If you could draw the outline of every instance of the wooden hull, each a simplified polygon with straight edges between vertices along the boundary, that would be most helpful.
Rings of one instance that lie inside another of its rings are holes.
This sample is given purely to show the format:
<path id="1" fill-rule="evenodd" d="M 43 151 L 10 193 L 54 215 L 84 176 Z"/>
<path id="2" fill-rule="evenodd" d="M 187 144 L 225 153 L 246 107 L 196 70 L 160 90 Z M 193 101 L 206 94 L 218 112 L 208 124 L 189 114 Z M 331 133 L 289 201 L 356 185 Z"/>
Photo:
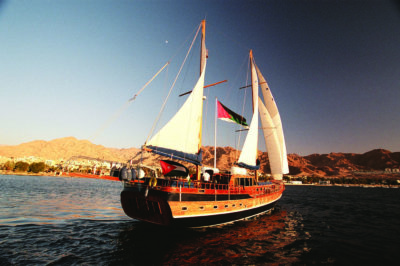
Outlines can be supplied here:
<path id="1" fill-rule="evenodd" d="M 121 203 L 124 211 L 129 217 L 140 220 L 156 224 L 168 226 L 187 227 L 201 227 L 222 224 L 236 221 L 270 211 L 281 197 L 284 190 L 284 183 L 277 183 L 272 185 L 258 186 L 225 190 L 196 188 L 170 187 L 158 187 L 152 188 L 143 184 L 136 183 L 126 186 L 121 193 Z"/>

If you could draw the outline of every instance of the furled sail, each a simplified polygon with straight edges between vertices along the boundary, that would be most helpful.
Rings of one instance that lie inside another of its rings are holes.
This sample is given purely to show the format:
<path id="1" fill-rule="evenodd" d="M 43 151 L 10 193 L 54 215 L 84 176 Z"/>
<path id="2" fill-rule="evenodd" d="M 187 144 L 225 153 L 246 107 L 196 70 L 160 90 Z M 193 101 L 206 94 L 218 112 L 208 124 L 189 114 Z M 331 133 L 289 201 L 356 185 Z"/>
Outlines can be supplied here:
<path id="1" fill-rule="evenodd" d="M 270 164 L 272 176 L 276 179 L 282 179 L 282 175 L 289 173 L 286 148 L 283 132 L 281 120 L 278 109 L 268 85 L 265 79 L 257 66 L 256 67 L 257 73 L 259 81 L 265 104 L 265 106 L 259 98 L 259 109 L 264 137 L 268 153 Z"/>
<path id="2" fill-rule="evenodd" d="M 258 141 L 258 89 L 259 89 L 257 76 L 253 58 L 252 53 L 250 50 L 251 73 L 252 81 L 253 105 L 253 114 L 248 133 L 245 140 L 238 162 L 238 166 L 253 170 L 259 170 L 259 165 L 257 162 L 257 155 L 258 149 L 257 151 Z"/>
<path id="3" fill-rule="evenodd" d="M 182 106 L 171 120 L 144 145 L 154 153 L 173 158 L 190 162 L 195 164 L 200 165 L 202 159 L 200 147 L 201 147 L 201 128 L 202 120 L 203 98 L 203 92 L 205 72 L 206 64 L 204 64 L 200 77 L 190 95 Z"/>

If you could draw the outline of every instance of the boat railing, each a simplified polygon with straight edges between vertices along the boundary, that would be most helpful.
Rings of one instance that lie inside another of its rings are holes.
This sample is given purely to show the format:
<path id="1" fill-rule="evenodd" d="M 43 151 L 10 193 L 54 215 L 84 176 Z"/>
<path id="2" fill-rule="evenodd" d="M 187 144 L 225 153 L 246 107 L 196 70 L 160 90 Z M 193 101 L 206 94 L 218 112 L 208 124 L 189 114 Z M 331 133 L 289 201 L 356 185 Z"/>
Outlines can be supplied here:
<path id="1" fill-rule="evenodd" d="M 191 181 L 183 180 L 172 180 L 169 182 L 169 186 L 172 187 L 192 188 L 199 189 L 210 189 L 223 190 L 227 190 L 229 189 L 229 185 L 227 184 L 223 184 L 208 182 L 199 181 L 195 181 L 189 180 Z"/>
<path id="2" fill-rule="evenodd" d="M 202 189 L 207 190 L 225 191 L 231 193 L 243 193 L 243 191 L 248 191 L 253 193 L 262 194 L 267 194 L 279 191 L 282 185 L 271 182 L 258 182 L 258 184 L 254 186 L 233 185 L 209 182 L 199 181 L 195 180 L 179 179 L 157 179 L 157 182 L 154 186 L 158 188 L 164 187 L 175 188 Z M 144 183 L 149 186 L 151 178 L 145 178 Z"/>

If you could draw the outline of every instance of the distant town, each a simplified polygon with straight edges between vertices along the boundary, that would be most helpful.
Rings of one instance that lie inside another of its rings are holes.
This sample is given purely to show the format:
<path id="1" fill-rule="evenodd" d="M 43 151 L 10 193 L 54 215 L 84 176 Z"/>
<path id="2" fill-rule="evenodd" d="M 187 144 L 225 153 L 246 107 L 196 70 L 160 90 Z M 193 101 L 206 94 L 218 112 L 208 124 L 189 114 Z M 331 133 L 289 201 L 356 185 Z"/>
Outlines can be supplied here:
<path id="1" fill-rule="evenodd" d="M 82 156 L 77 156 L 68 160 L 54 160 L 44 159 L 39 157 L 31 156 L 19 158 L 9 157 L 0 156 L 0 170 L 5 171 L 17 173 L 33 173 L 31 174 L 45 173 L 54 175 L 63 172 L 72 172 L 92 174 L 101 175 L 108 175 L 112 166 L 113 162 L 107 161 L 101 161 L 93 158 L 89 158 Z"/>
<path id="2" fill-rule="evenodd" d="M 82 177 L 77 174 L 88 174 L 102 176 L 109 176 L 110 171 L 113 166 L 121 166 L 120 163 L 81 156 L 76 156 L 68 160 L 51 160 L 33 156 L 23 157 L 19 158 L 0 156 L 0 174 L 33 175 L 41 175 L 56 176 L 60 175 L 71 176 L 72 173 L 75 173 L 77 177 Z M 400 185 L 400 169 L 396 168 L 387 168 L 381 171 L 354 171 L 352 175 L 344 177 L 342 176 L 318 176 L 313 174 L 309 176 L 284 175 L 284 182 L 288 185 L 319 185 L 330 186 L 334 185 L 345 186 L 384 187 L 389 187 L 398 188 Z M 271 175 L 258 172 L 259 180 L 267 180 L 272 179 Z"/>

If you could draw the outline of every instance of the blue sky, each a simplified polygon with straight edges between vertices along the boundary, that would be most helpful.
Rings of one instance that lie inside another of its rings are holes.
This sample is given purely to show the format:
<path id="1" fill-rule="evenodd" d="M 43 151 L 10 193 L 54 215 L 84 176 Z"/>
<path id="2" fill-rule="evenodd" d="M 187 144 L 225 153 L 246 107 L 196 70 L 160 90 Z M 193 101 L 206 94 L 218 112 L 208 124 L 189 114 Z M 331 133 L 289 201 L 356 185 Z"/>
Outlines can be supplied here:
<path id="1" fill-rule="evenodd" d="M 213 145 L 213 103 L 216 96 L 232 110 L 241 111 L 244 97 L 249 102 L 249 93 L 237 88 L 246 84 L 248 50 L 253 49 L 256 62 L 268 81 L 281 114 L 288 152 L 306 155 L 313 153 L 346 152 L 363 153 L 377 147 L 400 152 L 400 3 L 393 1 L 204 1 L 97 1 L 92 0 L 66 1 L 0 1 L 0 145 L 14 145 L 38 139 L 47 140 L 70 136 L 106 146 L 119 148 L 140 147 L 145 141 L 171 83 L 200 21 L 206 17 L 207 23 L 206 41 L 209 52 L 206 76 L 206 85 L 225 79 L 229 82 L 205 90 L 207 98 L 203 137 L 203 145 Z M 184 98 L 176 95 L 191 89 L 198 74 L 198 50 L 195 51 L 174 90 L 158 128 L 183 104 Z M 233 125 L 218 121 L 218 146 L 234 146 L 238 136 Z M 171 58 L 171 65 L 131 104 L 109 123 L 109 119 Z M 244 114 L 250 120 L 249 109 Z M 265 149 L 261 140 L 261 150 Z"/>

